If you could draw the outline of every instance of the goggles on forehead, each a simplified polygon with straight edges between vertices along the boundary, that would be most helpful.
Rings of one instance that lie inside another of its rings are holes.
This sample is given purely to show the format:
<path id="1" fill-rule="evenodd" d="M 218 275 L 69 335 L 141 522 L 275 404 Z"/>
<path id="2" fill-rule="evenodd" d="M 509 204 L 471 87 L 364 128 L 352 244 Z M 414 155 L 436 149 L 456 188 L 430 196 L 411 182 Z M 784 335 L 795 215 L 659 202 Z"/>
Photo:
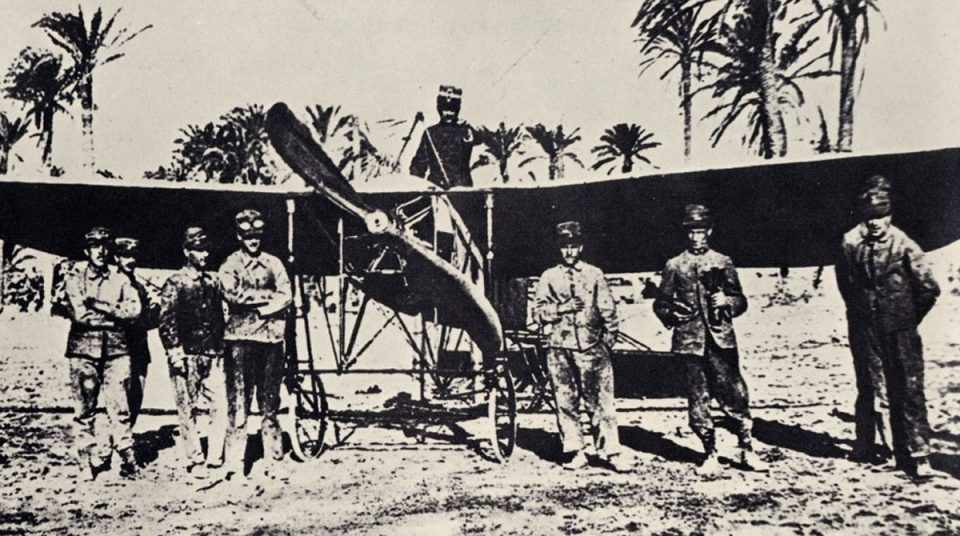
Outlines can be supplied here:
<path id="1" fill-rule="evenodd" d="M 261 219 L 254 219 L 256 220 L 239 222 L 237 225 L 241 231 L 262 230 L 265 226 L 265 222 Z"/>

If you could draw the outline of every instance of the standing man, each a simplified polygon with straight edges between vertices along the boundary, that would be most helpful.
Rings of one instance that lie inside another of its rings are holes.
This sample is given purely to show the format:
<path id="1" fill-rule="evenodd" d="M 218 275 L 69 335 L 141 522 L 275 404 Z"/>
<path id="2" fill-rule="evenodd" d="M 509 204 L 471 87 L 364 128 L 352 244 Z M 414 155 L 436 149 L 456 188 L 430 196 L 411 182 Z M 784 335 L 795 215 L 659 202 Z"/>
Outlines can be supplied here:
<path id="1" fill-rule="evenodd" d="M 856 364 L 858 359 L 871 359 L 878 355 L 883 366 L 890 412 L 892 442 L 898 466 L 913 477 L 925 478 L 934 475 L 929 463 L 928 422 L 924 390 L 922 343 L 916 328 L 933 306 L 941 291 L 924 259 L 923 249 L 891 223 L 890 183 L 883 176 L 875 176 L 867 180 L 857 202 L 862 222 L 844 235 L 841 256 L 837 265 L 838 284 L 846 305 L 851 328 L 851 348 Z M 857 446 L 865 450 L 873 447 L 872 431 L 876 424 L 865 415 L 868 401 L 872 409 L 872 383 L 863 378 L 865 372 L 858 369 Z"/>
<path id="2" fill-rule="evenodd" d="M 425 130 L 410 166 L 410 174 L 423 177 L 444 189 L 457 186 L 473 186 L 470 168 L 470 162 L 473 149 L 476 143 L 473 129 L 466 123 L 459 120 L 462 97 L 462 90 L 453 86 L 441 85 L 437 97 L 437 110 L 441 120 Z"/>
<path id="3" fill-rule="evenodd" d="M 147 370 L 151 359 L 148 344 L 148 331 L 157 328 L 160 302 L 151 298 L 145 283 L 139 280 L 135 274 L 139 252 L 139 241 L 133 238 L 119 237 L 114 241 L 114 255 L 119 271 L 127 276 L 137 292 L 141 305 L 141 314 L 132 322 L 126 323 L 125 327 L 131 362 L 131 377 L 127 392 L 130 414 L 131 427 L 135 426 L 142 407 Z"/>
<path id="4" fill-rule="evenodd" d="M 168 356 L 169 372 L 174 388 L 187 471 L 191 472 L 201 466 L 204 460 L 201 448 L 198 409 L 208 405 L 209 415 L 207 466 L 214 467 L 225 465 L 228 472 L 242 474 L 243 464 L 244 432 L 228 425 L 237 421 L 238 412 L 242 410 L 242 385 L 238 390 L 232 382 L 229 399 L 224 362 L 224 319 L 222 294 L 216 274 L 205 271 L 207 267 L 210 245 L 205 231 L 199 227 L 190 227 L 184 232 L 183 249 L 186 265 L 170 276 L 163 286 L 160 319 L 160 337 Z M 240 371 L 231 371 L 234 378 L 240 377 Z M 225 441 L 229 447 L 224 451 Z M 227 437 L 227 430 L 233 432 Z"/>
<path id="5" fill-rule="evenodd" d="M 581 399 L 590 418 L 590 428 L 598 457 L 616 472 L 623 472 L 629 469 L 627 461 L 622 457 L 615 411 L 613 371 L 610 353 L 619 328 L 615 302 L 601 270 L 581 260 L 582 244 L 580 224 L 574 220 L 557 224 L 557 235 L 562 262 L 542 273 L 536 287 L 534 316 L 544 328 L 547 336 L 547 365 L 554 393 L 558 424 L 565 462 L 562 467 L 569 470 L 581 469 L 589 465 L 583 450 L 583 440 L 580 425 L 580 405 Z"/>
<path id="6" fill-rule="evenodd" d="M 672 352 L 687 355 L 687 372 L 688 414 L 691 427 L 702 442 L 706 457 L 699 469 L 700 474 L 713 475 L 721 471 L 716 447 L 715 428 L 710 412 L 710 401 L 712 397 L 721 404 L 726 414 L 732 418 L 739 444 L 739 462 L 748 469 L 766 472 L 767 464 L 757 456 L 752 447 L 752 419 L 750 414 L 748 389 L 739 367 L 739 356 L 732 319 L 747 311 L 747 301 L 742 291 L 736 269 L 730 258 L 709 248 L 708 240 L 712 233 L 713 219 L 704 205 L 686 205 L 682 224 L 687 233 L 687 249 L 666 263 L 654 308 L 655 314 L 668 329 L 673 329 Z"/>
<path id="7" fill-rule="evenodd" d="M 75 437 L 78 459 L 83 471 L 92 479 L 108 465 L 110 457 L 98 454 L 112 441 L 121 459 L 120 475 L 126 478 L 134 477 L 138 471 L 134 453 L 127 390 L 130 380 L 130 353 L 124 325 L 137 319 L 141 311 L 141 304 L 136 290 L 128 278 L 109 265 L 108 260 L 112 238 L 109 230 L 96 226 L 85 235 L 85 262 L 80 263 L 65 277 L 62 307 L 71 321 L 65 354 L 70 363 L 70 381 L 75 403 Z M 106 425 L 96 419 L 98 400 L 102 393 L 106 408 Z"/>
<path id="8" fill-rule="evenodd" d="M 261 433 L 264 449 L 264 476 L 271 476 L 274 464 L 282 458 L 281 430 L 277 418 L 285 362 L 284 341 L 286 322 L 285 314 L 292 301 L 292 291 L 286 269 L 279 258 L 262 251 L 262 238 L 266 222 L 259 211 L 248 209 L 239 212 L 234 219 L 241 248 L 226 259 L 220 269 L 220 277 L 229 311 L 224 339 L 229 343 L 233 365 L 243 370 L 243 416 L 248 415 L 254 389 L 262 416 Z M 238 419 L 237 426 L 245 431 L 245 424 Z"/>

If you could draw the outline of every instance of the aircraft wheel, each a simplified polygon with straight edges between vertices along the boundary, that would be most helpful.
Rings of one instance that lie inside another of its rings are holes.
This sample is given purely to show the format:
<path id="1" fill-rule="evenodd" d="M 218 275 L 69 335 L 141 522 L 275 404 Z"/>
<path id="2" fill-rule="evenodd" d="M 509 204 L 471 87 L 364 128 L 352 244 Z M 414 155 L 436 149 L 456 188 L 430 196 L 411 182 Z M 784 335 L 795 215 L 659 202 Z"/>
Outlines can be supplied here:
<path id="1" fill-rule="evenodd" d="M 497 362 L 493 369 L 487 372 L 487 403 L 488 431 L 494 457 L 501 462 L 507 461 L 511 455 L 516 444 L 516 399 L 512 377 L 505 363 Z"/>
<path id="2" fill-rule="evenodd" d="M 296 404 L 292 408 L 292 425 L 290 431 L 291 444 L 295 455 L 299 460 L 305 462 L 319 457 L 325 450 L 324 438 L 328 424 L 328 415 L 329 411 L 325 391 L 318 375 L 307 378 L 303 378 L 297 384 L 295 391 Z"/>

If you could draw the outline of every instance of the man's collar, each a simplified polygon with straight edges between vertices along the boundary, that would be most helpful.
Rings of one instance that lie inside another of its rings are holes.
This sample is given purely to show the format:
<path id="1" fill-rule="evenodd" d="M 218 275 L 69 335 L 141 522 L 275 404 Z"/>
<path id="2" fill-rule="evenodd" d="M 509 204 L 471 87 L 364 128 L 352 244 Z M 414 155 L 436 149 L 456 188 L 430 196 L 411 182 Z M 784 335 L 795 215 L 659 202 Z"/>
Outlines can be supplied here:
<path id="1" fill-rule="evenodd" d="M 688 255 L 699 257 L 704 255 L 710 250 L 709 245 L 705 247 L 700 249 L 694 250 L 689 247 L 686 248 L 685 251 Z"/>
<path id="2" fill-rule="evenodd" d="M 864 223 L 860 231 L 862 239 L 867 243 L 876 244 L 882 244 L 887 243 L 890 239 L 892 234 L 889 227 L 886 231 L 882 236 L 876 237 L 872 236 Z"/>
<path id="3" fill-rule="evenodd" d="M 241 259 L 243 267 L 248 267 L 256 263 L 261 263 L 262 265 L 263 252 L 261 251 L 255 256 L 248 253 L 244 248 L 240 250 L 241 255 Z"/>
<path id="4" fill-rule="evenodd" d="M 88 262 L 86 273 L 87 278 L 92 279 L 105 279 L 110 273 L 110 269 L 109 265 L 105 265 L 101 268 L 97 268 L 92 262 Z"/>
<path id="5" fill-rule="evenodd" d="M 570 265 L 565 262 L 561 262 L 561 265 L 565 268 L 573 270 L 578 272 L 582 271 L 583 264 L 582 260 L 578 259 L 574 264 Z"/>
<path id="6" fill-rule="evenodd" d="M 193 266 L 188 263 L 184 266 L 183 273 L 192 279 L 195 280 L 199 279 L 203 274 L 202 271 Z"/>

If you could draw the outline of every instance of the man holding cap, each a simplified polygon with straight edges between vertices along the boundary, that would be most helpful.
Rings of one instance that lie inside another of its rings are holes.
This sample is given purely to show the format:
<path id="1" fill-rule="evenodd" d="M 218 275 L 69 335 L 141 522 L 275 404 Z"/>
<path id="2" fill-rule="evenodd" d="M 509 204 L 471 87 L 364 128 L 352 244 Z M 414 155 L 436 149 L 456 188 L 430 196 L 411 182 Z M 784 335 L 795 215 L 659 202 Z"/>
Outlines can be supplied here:
<path id="1" fill-rule="evenodd" d="M 565 461 L 563 468 L 573 470 L 584 468 L 589 463 L 583 451 L 583 440 L 580 425 L 580 405 L 581 399 L 589 418 L 596 453 L 600 460 L 615 471 L 622 472 L 629 469 L 629 463 L 621 453 L 615 409 L 613 371 L 610 353 L 619 329 L 615 300 L 600 269 L 580 260 L 583 249 L 580 224 L 574 220 L 557 224 L 557 236 L 562 262 L 546 270 L 538 280 L 535 297 L 534 316 L 544 328 L 547 339 L 547 365 L 554 393 L 558 425 Z"/>
<path id="2" fill-rule="evenodd" d="M 125 478 L 133 477 L 138 471 L 131 428 L 127 389 L 130 379 L 130 351 L 124 328 L 125 324 L 136 320 L 141 312 L 141 304 L 136 290 L 129 279 L 107 263 L 113 236 L 107 228 L 95 227 L 85 234 L 85 262 L 77 263 L 75 269 L 65 276 L 62 304 L 71 322 L 65 354 L 70 363 L 70 381 L 75 403 L 75 437 L 78 459 L 84 473 L 92 480 L 108 465 L 110 459 L 97 453 L 112 441 L 122 461 L 120 473 Z M 107 423 L 97 422 L 96 411 L 100 394 L 104 397 Z"/>
<path id="3" fill-rule="evenodd" d="M 148 346 L 148 331 L 158 326 L 159 301 L 152 298 L 145 283 L 139 280 L 135 274 L 139 253 L 139 241 L 133 238 L 119 237 L 114 240 L 114 255 L 119 271 L 128 277 L 131 283 L 136 290 L 141 304 L 141 314 L 132 322 L 126 323 L 125 327 L 131 362 L 131 377 L 127 391 L 130 410 L 131 428 L 135 425 L 142 406 L 147 371 L 151 358 Z"/>
<path id="4" fill-rule="evenodd" d="M 705 206 L 697 204 L 686 205 L 682 224 L 687 234 L 687 247 L 683 252 L 667 261 L 654 305 L 654 313 L 668 329 L 673 329 L 672 352 L 687 356 L 687 372 L 688 417 L 691 427 L 704 445 L 705 458 L 699 469 L 700 474 L 713 475 L 721 470 L 716 445 L 715 428 L 710 412 L 710 400 L 714 397 L 722 406 L 725 414 L 732 418 L 740 449 L 738 460 L 744 467 L 757 471 L 767 471 L 767 464 L 757 456 L 752 447 L 752 424 L 747 386 L 741 374 L 739 363 L 740 359 L 732 319 L 747 311 L 747 301 L 742 291 L 735 266 L 729 257 L 711 249 L 708 243 L 713 227 L 713 218 Z"/>
<path id="5" fill-rule="evenodd" d="M 857 201 L 861 223 L 845 234 L 836 269 L 839 289 L 847 307 L 851 349 L 854 359 L 858 391 L 856 410 L 856 455 L 868 461 L 875 461 L 874 431 L 876 427 L 873 405 L 878 374 L 873 363 L 879 358 L 884 371 L 890 412 L 892 442 L 898 467 L 915 477 L 924 478 L 934 475 L 929 463 L 929 428 L 924 391 L 922 343 L 916 328 L 933 306 L 941 291 L 924 259 L 924 251 L 901 230 L 891 224 L 890 182 L 882 176 L 874 176 L 866 181 Z"/>
<path id="6" fill-rule="evenodd" d="M 174 389 L 187 472 L 193 472 L 203 464 L 198 417 L 198 410 L 205 404 L 209 409 L 207 466 L 215 467 L 224 464 L 224 446 L 228 429 L 232 431 L 226 454 L 226 467 L 236 472 L 243 472 L 243 436 L 227 424 L 235 421 L 242 394 L 242 387 L 238 393 L 231 388 L 232 404 L 228 404 L 228 392 L 224 359 L 224 321 L 222 293 L 216 274 L 207 271 L 210 243 L 202 227 L 188 227 L 184 233 L 183 250 L 186 262 L 184 266 L 169 277 L 163 287 L 160 318 L 160 337 L 168 356 L 169 372 Z"/>
<path id="7" fill-rule="evenodd" d="M 279 258 L 262 251 L 262 237 L 266 226 L 260 211 L 248 209 L 239 212 L 234 219 L 241 248 L 226 259 L 219 270 L 225 299 L 229 308 L 225 337 L 229 344 L 233 365 L 243 370 L 244 416 L 248 414 L 254 389 L 262 416 L 261 433 L 264 449 L 264 475 L 271 476 L 273 463 L 283 458 L 281 432 L 277 418 L 281 385 L 284 374 L 284 342 L 286 322 L 285 314 L 292 301 L 292 290 L 284 264 Z"/>

